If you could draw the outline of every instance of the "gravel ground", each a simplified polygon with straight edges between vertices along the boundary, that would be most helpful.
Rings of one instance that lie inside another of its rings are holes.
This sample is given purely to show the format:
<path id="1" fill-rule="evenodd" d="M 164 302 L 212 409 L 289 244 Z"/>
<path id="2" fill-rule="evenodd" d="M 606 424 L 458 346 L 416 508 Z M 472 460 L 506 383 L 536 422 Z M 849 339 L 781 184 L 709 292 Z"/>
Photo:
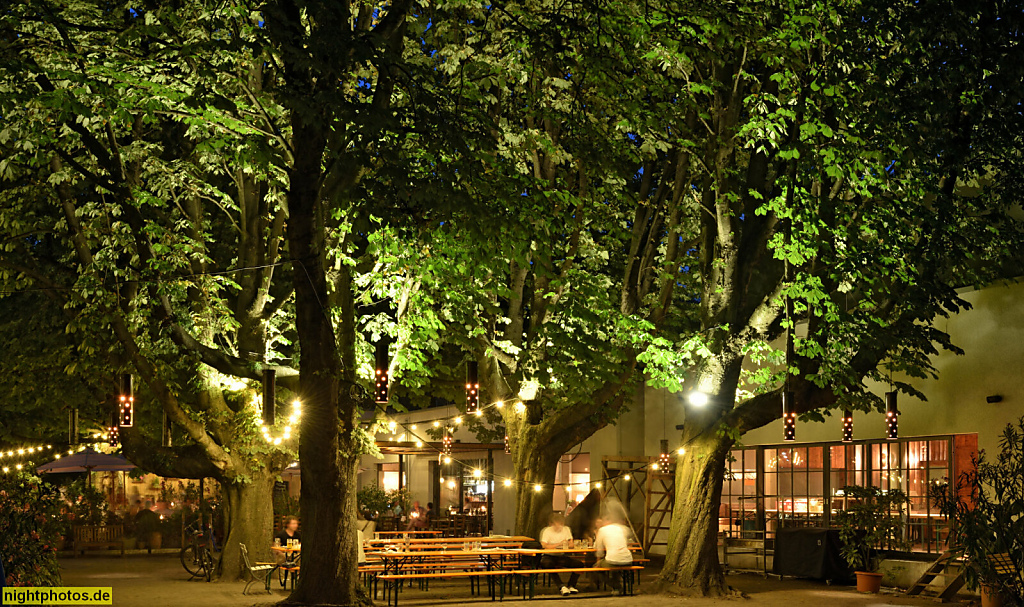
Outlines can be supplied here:
<path id="1" fill-rule="evenodd" d="M 288 595 L 275 581 L 273 595 L 267 595 L 254 585 L 249 595 L 242 596 L 243 583 L 207 583 L 203 581 L 190 581 L 175 556 L 154 554 L 124 557 L 91 556 L 62 560 L 64 586 L 112 586 L 113 604 L 119 607 L 157 607 L 182 605 L 188 607 L 242 607 L 272 605 Z M 586 592 L 587 584 L 582 582 L 584 593 L 563 599 L 554 588 L 541 588 L 534 604 L 541 606 L 566 600 L 577 607 L 596 607 L 630 605 L 638 607 L 703 607 L 711 605 L 809 607 L 880 607 L 894 605 L 931 606 L 935 604 L 931 599 L 905 597 L 895 592 L 884 592 L 878 595 L 861 595 L 849 586 L 830 586 L 816 581 L 766 578 L 755 575 L 729 576 L 729 583 L 744 594 L 744 598 L 728 599 L 702 599 L 643 594 L 655 577 L 653 572 L 642 578 L 636 598 L 613 596 L 606 592 Z M 429 592 L 412 589 L 403 590 L 400 604 L 404 607 L 426 607 L 434 605 L 482 607 L 492 603 L 487 597 L 473 597 L 465 580 L 454 580 L 432 584 Z M 509 597 L 503 603 L 515 605 L 525 602 Z"/>

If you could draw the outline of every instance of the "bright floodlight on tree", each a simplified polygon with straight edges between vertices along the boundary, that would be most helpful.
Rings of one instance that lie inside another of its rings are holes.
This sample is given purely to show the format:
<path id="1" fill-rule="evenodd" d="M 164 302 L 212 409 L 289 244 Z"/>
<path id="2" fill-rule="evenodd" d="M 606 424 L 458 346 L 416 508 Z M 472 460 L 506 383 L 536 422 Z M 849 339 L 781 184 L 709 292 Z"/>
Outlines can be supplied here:
<path id="1" fill-rule="evenodd" d="M 671 457 L 669 453 L 668 442 L 667 438 L 660 441 L 660 452 L 658 462 L 659 467 L 661 470 L 668 471 L 671 463 Z"/>
<path id="2" fill-rule="evenodd" d="M 389 398 L 389 376 L 388 347 L 386 342 L 381 341 L 376 344 L 375 357 L 375 379 L 374 398 L 376 403 L 383 404 L 387 403 Z"/>
<path id="3" fill-rule="evenodd" d="M 796 414 L 795 409 L 795 396 L 793 392 L 789 391 L 784 391 L 782 395 L 782 404 L 784 427 L 784 441 L 795 441 Z"/>
<path id="4" fill-rule="evenodd" d="M 467 413 L 473 413 L 477 411 L 479 406 L 479 390 L 478 363 L 475 361 L 468 361 L 466 371 L 466 409 Z"/>
<path id="5" fill-rule="evenodd" d="M 843 427 L 842 442 L 853 442 L 853 415 L 851 410 L 847 409 L 843 413 L 842 423 Z"/>
<path id="6" fill-rule="evenodd" d="M 699 390 L 695 390 L 690 394 L 688 399 L 691 405 L 695 406 L 700 407 L 706 406 L 709 402 L 710 398 L 708 394 Z"/>
<path id="7" fill-rule="evenodd" d="M 133 379 L 131 374 L 125 373 L 121 377 L 118 411 L 118 425 L 121 427 L 133 427 L 134 411 Z"/>
<path id="8" fill-rule="evenodd" d="M 267 426 L 273 426 L 276 422 L 276 370 L 266 367 L 263 371 L 263 424 Z"/>
<path id="9" fill-rule="evenodd" d="M 897 393 L 893 391 L 885 393 L 887 432 L 887 440 L 894 440 L 898 439 L 898 415 L 899 415 L 897 399 Z"/>

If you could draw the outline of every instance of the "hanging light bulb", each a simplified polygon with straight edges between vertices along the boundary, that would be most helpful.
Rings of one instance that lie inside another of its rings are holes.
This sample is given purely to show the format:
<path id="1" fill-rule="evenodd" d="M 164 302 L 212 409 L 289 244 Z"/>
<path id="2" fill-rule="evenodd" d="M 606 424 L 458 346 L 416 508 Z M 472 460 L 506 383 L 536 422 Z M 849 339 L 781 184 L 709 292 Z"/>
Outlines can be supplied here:
<path id="1" fill-rule="evenodd" d="M 512 485 L 512 480 L 507 478 L 505 480 L 504 478 L 503 485 L 506 487 L 511 487 Z"/>
<path id="2" fill-rule="evenodd" d="M 389 380 L 388 347 L 386 342 L 381 341 L 376 344 L 375 359 L 375 388 L 374 392 L 375 402 L 379 404 L 384 404 L 388 402 L 389 396 Z"/>
<path id="3" fill-rule="evenodd" d="M 535 484 L 534 487 L 534 491 L 537 492 L 541 492 L 543 488 L 542 485 L 538 484 Z"/>
<path id="4" fill-rule="evenodd" d="M 851 410 L 845 409 L 843 413 L 842 423 L 843 427 L 842 438 L 842 442 L 853 442 L 853 415 Z"/>
<path id="5" fill-rule="evenodd" d="M 126 373 L 122 375 L 120 389 L 118 419 L 120 427 L 133 427 L 134 411 L 133 379 L 131 374 Z"/>
<path id="6" fill-rule="evenodd" d="M 666 471 L 668 471 L 671 463 L 671 457 L 669 453 L 668 440 L 664 439 L 660 441 L 660 452 L 657 466 Z"/>
<path id="7" fill-rule="evenodd" d="M 473 413 L 477 411 L 479 406 L 479 390 L 478 363 L 472 360 L 467 362 L 466 374 L 466 409 L 467 413 Z"/>
<path id="8" fill-rule="evenodd" d="M 273 426 L 276 422 L 276 370 L 271 368 L 264 368 L 263 373 L 263 423 L 268 426 Z"/>
<path id="9" fill-rule="evenodd" d="M 794 410 L 794 402 L 795 396 L 792 391 L 784 390 L 782 396 L 782 404 L 784 428 L 784 441 L 790 442 L 795 440 L 796 414 Z"/>
<path id="10" fill-rule="evenodd" d="M 504 406 L 504 402 L 500 400 L 496 402 L 494 406 L 499 409 L 502 409 Z"/>
<path id="11" fill-rule="evenodd" d="M 887 432 L 887 440 L 896 440 L 898 437 L 898 415 L 899 415 L 897 399 L 897 394 L 895 391 L 885 392 Z"/>
<path id="12" fill-rule="evenodd" d="M 478 478 L 478 479 L 482 477 L 482 470 L 478 469 L 474 469 L 472 473 L 474 478 Z"/>

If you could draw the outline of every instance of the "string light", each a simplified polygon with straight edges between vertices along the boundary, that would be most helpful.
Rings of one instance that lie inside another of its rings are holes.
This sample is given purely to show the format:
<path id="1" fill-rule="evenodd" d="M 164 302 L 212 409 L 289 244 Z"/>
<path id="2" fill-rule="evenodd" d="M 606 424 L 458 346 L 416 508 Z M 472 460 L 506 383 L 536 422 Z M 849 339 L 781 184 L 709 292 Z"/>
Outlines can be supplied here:
<path id="1" fill-rule="evenodd" d="M 511 479 L 506 478 L 505 480 L 504 478 L 503 485 L 506 487 L 511 487 L 512 485 L 513 484 Z"/>
<path id="2" fill-rule="evenodd" d="M 534 491 L 537 492 L 541 492 L 543 488 L 544 487 L 540 484 L 535 484 L 534 487 Z"/>

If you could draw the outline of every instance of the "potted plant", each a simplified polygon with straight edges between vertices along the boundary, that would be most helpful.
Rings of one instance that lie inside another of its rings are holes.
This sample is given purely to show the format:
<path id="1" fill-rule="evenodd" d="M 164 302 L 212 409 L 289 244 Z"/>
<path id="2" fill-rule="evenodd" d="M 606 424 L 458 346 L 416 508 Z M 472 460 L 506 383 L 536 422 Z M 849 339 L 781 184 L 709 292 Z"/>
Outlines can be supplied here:
<path id="1" fill-rule="evenodd" d="M 840 529 L 840 537 L 843 543 L 842 554 L 845 559 L 855 570 L 858 591 L 876 593 L 880 590 L 883 575 L 877 572 L 884 552 L 909 550 L 908 542 L 904 538 L 903 520 L 909 503 L 907 495 L 899 489 L 884 490 L 876 487 L 848 486 L 841 490 L 847 501 L 846 508 L 838 513 L 835 520 Z"/>
<path id="2" fill-rule="evenodd" d="M 942 513 L 949 517 L 951 523 L 950 550 L 964 557 L 966 565 L 964 572 L 969 587 L 980 589 L 983 607 L 999 607 L 1006 602 L 1024 606 L 1024 417 L 1015 423 L 1007 425 L 1000 440 L 1000 451 L 993 461 L 983 451 L 975 457 L 973 469 L 963 472 L 956 481 L 936 491 L 934 496 Z"/>

